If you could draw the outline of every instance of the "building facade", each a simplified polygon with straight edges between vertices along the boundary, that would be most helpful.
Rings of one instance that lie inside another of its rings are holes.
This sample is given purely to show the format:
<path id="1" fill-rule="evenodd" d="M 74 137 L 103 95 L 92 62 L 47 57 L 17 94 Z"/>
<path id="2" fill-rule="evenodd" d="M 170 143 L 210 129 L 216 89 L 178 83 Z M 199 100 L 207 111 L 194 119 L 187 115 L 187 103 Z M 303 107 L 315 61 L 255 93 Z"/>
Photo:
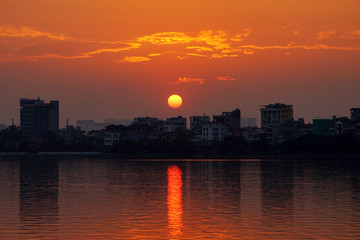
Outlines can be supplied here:
<path id="1" fill-rule="evenodd" d="M 40 138 L 44 132 L 48 130 L 58 134 L 59 126 L 59 101 L 50 101 L 50 103 L 46 103 L 39 98 L 36 99 L 20 99 L 20 125 L 23 136 L 34 138 Z"/>
<path id="2" fill-rule="evenodd" d="M 351 113 L 350 118 L 351 120 L 356 122 L 360 122 L 360 108 L 351 108 L 350 111 L 350 115 Z"/>
<path id="3" fill-rule="evenodd" d="M 261 128 L 274 127 L 279 127 L 285 122 L 293 119 L 293 106 L 280 103 L 274 103 L 276 104 L 272 104 L 261 106 L 260 110 L 261 112 Z"/>
<path id="4" fill-rule="evenodd" d="M 213 118 L 213 122 L 220 123 L 222 123 L 230 129 L 228 130 L 239 130 L 241 127 L 241 111 L 238 109 L 236 109 L 230 112 L 222 112 L 222 114 L 220 115 L 214 115 Z"/>
<path id="5" fill-rule="evenodd" d="M 205 115 L 202 116 L 191 116 L 190 119 L 190 129 L 193 134 L 194 134 L 194 138 L 195 142 L 201 142 L 202 140 L 202 126 L 210 123 L 210 117 Z"/>
<path id="6" fill-rule="evenodd" d="M 226 124 L 213 122 L 202 126 L 202 140 L 207 143 L 212 142 L 220 142 L 224 141 L 225 137 L 227 134 L 227 126 L 224 125 Z"/>
<path id="7" fill-rule="evenodd" d="M 180 130 L 182 131 L 186 131 L 186 118 L 181 117 L 183 116 L 180 116 L 176 117 L 169 118 L 165 121 L 163 123 L 163 132 L 165 133 L 174 132 Z"/>

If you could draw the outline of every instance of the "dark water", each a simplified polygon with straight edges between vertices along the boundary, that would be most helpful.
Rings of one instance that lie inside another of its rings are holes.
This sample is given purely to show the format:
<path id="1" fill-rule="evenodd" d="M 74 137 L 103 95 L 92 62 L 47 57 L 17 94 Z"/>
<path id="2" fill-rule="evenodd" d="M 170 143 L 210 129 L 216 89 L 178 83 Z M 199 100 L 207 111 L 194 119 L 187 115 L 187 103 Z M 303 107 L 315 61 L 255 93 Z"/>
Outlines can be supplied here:
<path id="1" fill-rule="evenodd" d="M 348 162 L 334 163 L 320 163 L 308 161 L 263 161 L 259 160 L 215 161 L 186 160 L 182 161 L 127 161 L 96 159 L 77 159 L 72 158 L 57 160 L 0 160 L 0 239 L 258 239 L 360 239 L 360 164 Z"/>

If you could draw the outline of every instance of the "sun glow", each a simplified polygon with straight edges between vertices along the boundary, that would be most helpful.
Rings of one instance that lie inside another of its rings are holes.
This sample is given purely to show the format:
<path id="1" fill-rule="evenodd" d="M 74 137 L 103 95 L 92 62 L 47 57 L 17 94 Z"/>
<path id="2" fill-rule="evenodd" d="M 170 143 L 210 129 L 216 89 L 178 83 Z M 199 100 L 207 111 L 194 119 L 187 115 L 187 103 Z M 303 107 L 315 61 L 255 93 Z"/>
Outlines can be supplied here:
<path id="1" fill-rule="evenodd" d="M 168 99 L 168 105 L 172 108 L 179 108 L 182 104 L 182 99 L 179 95 L 173 94 L 175 95 L 171 95 Z"/>

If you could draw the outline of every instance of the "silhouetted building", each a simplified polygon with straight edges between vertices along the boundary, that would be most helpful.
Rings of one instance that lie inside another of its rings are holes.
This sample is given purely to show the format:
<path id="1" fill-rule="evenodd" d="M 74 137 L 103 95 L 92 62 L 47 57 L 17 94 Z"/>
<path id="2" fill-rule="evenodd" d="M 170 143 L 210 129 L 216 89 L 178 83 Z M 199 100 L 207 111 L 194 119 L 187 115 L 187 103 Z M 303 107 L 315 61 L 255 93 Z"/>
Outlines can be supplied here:
<path id="1" fill-rule="evenodd" d="M 227 125 L 226 127 L 224 123 L 215 122 L 213 122 L 202 126 L 202 140 L 205 142 L 212 142 L 216 141 L 219 142 L 224 141 L 224 139 L 228 132 L 228 130 Z"/>
<path id="2" fill-rule="evenodd" d="M 260 133 L 259 128 L 255 127 L 244 127 L 242 128 L 243 134 L 243 135 L 247 141 L 251 142 L 260 140 Z"/>
<path id="3" fill-rule="evenodd" d="M 158 118 L 146 117 L 137 117 L 139 118 L 134 118 L 134 120 L 132 124 L 133 125 L 138 125 L 143 124 L 150 125 L 154 125 L 159 121 Z"/>
<path id="4" fill-rule="evenodd" d="M 351 120 L 356 122 L 360 122 L 360 108 L 351 108 L 350 111 L 351 115 L 350 118 Z"/>
<path id="5" fill-rule="evenodd" d="M 48 130 L 57 133 L 59 129 L 59 101 L 50 101 L 50 103 L 46 103 L 39 98 L 37 99 L 20 99 L 20 125 L 22 133 L 24 136 L 36 138 L 40 138 L 44 132 Z"/>
<path id="6" fill-rule="evenodd" d="M 181 117 L 183 116 L 180 116 L 176 117 L 169 118 L 165 121 L 163 123 L 163 132 L 165 133 L 174 132 L 180 130 L 182 131 L 186 131 L 186 118 Z"/>
<path id="7" fill-rule="evenodd" d="M 261 115 L 261 128 L 273 127 L 277 127 L 281 126 L 281 124 L 289 120 L 293 119 L 293 106 L 280 103 L 276 103 L 274 104 L 264 105 L 260 107 Z"/>
<path id="8" fill-rule="evenodd" d="M 199 142 L 202 140 L 202 129 L 203 125 L 210 123 L 210 118 L 209 116 L 205 116 L 205 114 L 202 116 L 191 116 L 190 119 L 190 129 L 193 133 L 195 137 L 194 141 Z"/>
<path id="9" fill-rule="evenodd" d="M 313 134 L 318 135 L 328 136 L 334 134 L 335 124 L 335 120 L 331 119 L 313 119 Z"/>
<path id="10" fill-rule="evenodd" d="M 217 123 L 222 123 L 230 129 L 233 130 L 237 130 L 241 128 L 241 111 L 238 109 L 236 109 L 230 112 L 222 112 L 222 114 L 220 115 L 214 115 L 213 117 L 213 121 Z"/>
<path id="11" fill-rule="evenodd" d="M 0 124 L 0 131 L 6 128 L 8 127 L 4 124 Z"/>

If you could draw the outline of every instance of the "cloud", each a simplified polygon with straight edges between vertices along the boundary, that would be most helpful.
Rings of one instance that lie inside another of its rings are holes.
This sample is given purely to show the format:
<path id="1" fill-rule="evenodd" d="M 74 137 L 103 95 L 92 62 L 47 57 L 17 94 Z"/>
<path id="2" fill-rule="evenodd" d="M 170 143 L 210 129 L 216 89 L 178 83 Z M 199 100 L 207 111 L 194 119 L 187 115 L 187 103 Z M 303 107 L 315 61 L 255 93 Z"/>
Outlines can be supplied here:
<path id="1" fill-rule="evenodd" d="M 122 51 L 125 51 L 140 48 L 141 44 L 137 43 L 127 43 L 128 45 L 127 47 L 117 48 L 109 48 L 99 49 L 92 51 L 83 53 L 83 55 L 92 55 L 106 52 L 115 53 Z"/>
<path id="2" fill-rule="evenodd" d="M 210 52 L 214 51 L 213 49 L 209 47 L 197 46 L 189 46 L 185 48 L 188 49 L 195 49 L 195 51 L 199 52 L 210 51 Z"/>
<path id="3" fill-rule="evenodd" d="M 11 26 L 0 25 L 0 37 L 19 38 L 31 38 L 46 37 L 52 40 L 63 40 L 61 41 L 68 40 L 72 39 L 74 38 L 67 37 L 61 34 L 57 35 L 48 32 L 40 31 L 36 29 L 23 26 L 17 26 L 19 27 Z"/>
<path id="4" fill-rule="evenodd" d="M 201 43 L 209 45 L 218 50 L 229 48 L 228 38 L 226 38 L 226 33 L 222 31 L 219 31 L 215 33 L 212 31 L 202 31 L 196 36 L 191 36 L 185 33 L 181 32 L 162 32 L 144 36 L 137 38 L 137 42 L 142 43 L 150 43 L 156 45 L 162 45 L 183 44 L 187 44 L 193 42 Z"/>
<path id="5" fill-rule="evenodd" d="M 228 76 L 220 76 L 216 78 L 217 80 L 224 81 L 235 81 L 236 79 L 232 77 Z"/>
<path id="6" fill-rule="evenodd" d="M 228 57 L 228 54 L 212 54 L 211 58 L 215 58 L 218 59 L 226 57 Z"/>
<path id="7" fill-rule="evenodd" d="M 141 62 L 150 61 L 151 59 L 147 57 L 139 56 L 126 56 L 124 59 L 116 61 L 120 63 L 126 62 L 124 63 L 134 63 Z"/>
<path id="8" fill-rule="evenodd" d="M 244 40 L 244 39 L 250 35 L 251 31 L 251 29 L 249 28 L 247 28 L 243 30 L 246 32 L 238 34 L 237 33 L 234 37 L 233 36 L 230 40 L 234 42 L 240 42 Z"/>
<path id="9" fill-rule="evenodd" d="M 356 28 L 345 33 L 339 33 L 331 30 L 318 32 L 316 37 L 319 41 L 322 40 L 337 37 L 337 44 L 333 45 L 319 43 L 314 45 L 312 36 L 306 44 L 297 44 L 291 41 L 289 44 L 255 45 L 250 42 L 247 44 L 240 44 L 252 33 L 252 29 L 244 29 L 240 33 L 233 35 L 229 35 L 223 31 L 202 31 L 193 33 L 177 32 L 163 32 L 142 36 L 129 41 L 103 41 L 87 40 L 69 37 L 62 34 L 57 34 L 39 30 L 34 28 L 22 26 L 12 26 L 0 25 L 0 63 L 8 62 L 31 61 L 35 61 L 51 59 L 78 59 L 91 58 L 96 55 L 105 54 L 113 56 L 108 59 L 121 59 L 115 62 L 129 62 L 134 63 L 139 62 L 150 61 L 152 57 L 172 54 L 180 60 L 187 59 L 191 57 L 201 57 L 207 59 L 215 59 L 245 57 L 244 55 L 253 55 L 255 51 L 276 50 L 282 50 L 281 54 L 289 55 L 293 50 L 324 51 L 330 50 L 335 51 L 360 51 L 360 45 L 355 45 L 356 41 L 345 41 L 343 46 L 338 44 L 345 39 L 358 39 L 360 36 L 360 30 Z M 299 34 L 299 30 L 293 29 L 290 35 L 293 37 Z M 141 56 L 136 56 L 135 50 L 141 50 Z"/>
<path id="10" fill-rule="evenodd" d="M 250 55 L 254 54 L 254 51 L 251 49 L 244 49 L 243 52 L 245 54 Z"/>
<path id="11" fill-rule="evenodd" d="M 332 37 L 332 36 L 336 34 L 336 31 L 332 31 L 328 30 L 330 31 L 322 31 L 317 33 L 316 39 L 322 40 L 323 39 L 328 39 Z"/>
<path id="12" fill-rule="evenodd" d="M 196 84 L 196 82 L 200 84 L 204 84 L 204 79 L 196 78 L 190 78 L 184 77 L 182 78 L 178 78 L 178 79 L 175 83 L 175 84 L 179 84 L 188 83 L 195 82 Z"/>
<path id="13" fill-rule="evenodd" d="M 161 33 L 157 33 L 141 37 L 137 39 L 137 42 L 142 42 L 154 44 L 161 44 L 159 45 L 166 44 L 180 44 L 189 43 L 194 40 L 186 34 L 181 32 L 163 32 Z"/>
<path id="14" fill-rule="evenodd" d="M 161 56 L 163 54 L 157 53 L 151 53 L 153 54 L 148 54 L 149 57 L 157 56 Z"/>
<path id="15" fill-rule="evenodd" d="M 209 57 L 207 55 L 195 53 L 188 53 L 186 54 L 190 56 L 203 57 Z"/>

